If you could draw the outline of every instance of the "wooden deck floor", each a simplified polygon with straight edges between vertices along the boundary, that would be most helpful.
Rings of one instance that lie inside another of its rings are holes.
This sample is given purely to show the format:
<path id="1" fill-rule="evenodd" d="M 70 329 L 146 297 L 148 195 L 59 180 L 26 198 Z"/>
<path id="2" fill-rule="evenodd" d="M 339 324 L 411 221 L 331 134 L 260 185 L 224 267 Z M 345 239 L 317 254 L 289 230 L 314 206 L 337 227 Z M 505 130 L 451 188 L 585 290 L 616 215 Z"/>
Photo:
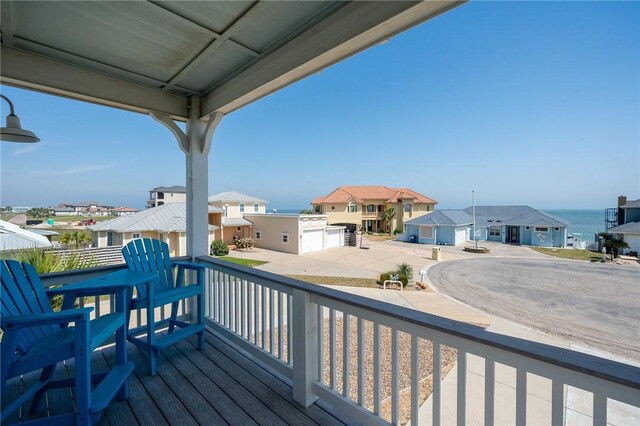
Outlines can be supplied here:
<path id="1" fill-rule="evenodd" d="M 135 364 L 135 374 L 129 379 L 129 398 L 125 401 L 114 401 L 105 411 L 99 423 L 106 425 L 211 425 L 340 425 L 352 423 L 330 407 L 317 403 L 305 409 L 293 402 L 291 388 L 287 381 L 267 370 L 248 355 L 211 333 L 207 333 L 207 346 L 204 352 L 197 351 L 194 339 L 181 342 L 162 351 L 158 363 L 158 375 L 151 377 L 146 375 L 146 357 L 134 345 L 129 345 L 129 357 Z M 72 392 L 68 389 L 49 390 L 36 414 L 29 419 L 72 411 Z M 95 369 L 103 369 L 114 362 L 115 353 L 112 347 L 93 353 L 93 364 Z M 36 375 L 32 374 L 10 382 L 4 398 L 10 398 L 35 379 Z M 64 376 L 73 373 L 73 364 L 58 366 L 57 375 Z M 20 419 L 17 413 L 4 423 L 14 423 Z M 25 413 L 29 407 L 22 407 Z"/>

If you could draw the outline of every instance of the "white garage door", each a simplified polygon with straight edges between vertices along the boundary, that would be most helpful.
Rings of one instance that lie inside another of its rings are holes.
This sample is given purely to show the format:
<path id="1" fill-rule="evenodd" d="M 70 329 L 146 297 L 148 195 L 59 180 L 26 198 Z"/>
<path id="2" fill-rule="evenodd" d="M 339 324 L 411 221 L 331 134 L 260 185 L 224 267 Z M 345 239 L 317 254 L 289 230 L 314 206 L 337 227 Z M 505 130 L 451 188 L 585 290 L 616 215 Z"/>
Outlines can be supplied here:
<path id="1" fill-rule="evenodd" d="M 637 235 L 627 234 L 625 235 L 624 236 L 624 241 L 629 245 L 629 249 L 626 249 L 626 251 L 634 251 L 640 253 L 640 235 Z"/>
<path id="2" fill-rule="evenodd" d="M 318 251 L 322 251 L 324 243 L 324 230 L 320 229 L 318 230 L 312 230 L 304 231 L 302 235 L 302 248 L 301 252 L 306 253 Z"/>
<path id="3" fill-rule="evenodd" d="M 467 232 L 466 228 L 456 228 L 455 231 L 455 238 L 454 245 L 456 245 L 463 244 L 466 240 Z"/>
<path id="4" fill-rule="evenodd" d="M 330 248 L 339 247 L 344 245 L 344 235 L 342 229 L 327 229 L 326 239 L 327 237 L 326 245 L 326 249 Z"/>

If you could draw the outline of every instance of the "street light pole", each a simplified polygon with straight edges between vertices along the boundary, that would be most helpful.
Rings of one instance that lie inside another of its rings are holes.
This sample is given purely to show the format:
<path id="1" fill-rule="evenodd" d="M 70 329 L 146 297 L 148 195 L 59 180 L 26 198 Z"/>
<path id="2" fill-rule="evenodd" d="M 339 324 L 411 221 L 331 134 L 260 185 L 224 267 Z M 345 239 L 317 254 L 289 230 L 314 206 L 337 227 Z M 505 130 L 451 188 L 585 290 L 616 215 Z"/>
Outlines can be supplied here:
<path id="1" fill-rule="evenodd" d="M 474 247 L 476 250 L 478 246 L 477 243 L 477 236 L 475 230 L 476 219 L 475 214 L 475 190 L 472 190 L 472 206 L 473 224 L 472 228 L 474 243 Z"/>

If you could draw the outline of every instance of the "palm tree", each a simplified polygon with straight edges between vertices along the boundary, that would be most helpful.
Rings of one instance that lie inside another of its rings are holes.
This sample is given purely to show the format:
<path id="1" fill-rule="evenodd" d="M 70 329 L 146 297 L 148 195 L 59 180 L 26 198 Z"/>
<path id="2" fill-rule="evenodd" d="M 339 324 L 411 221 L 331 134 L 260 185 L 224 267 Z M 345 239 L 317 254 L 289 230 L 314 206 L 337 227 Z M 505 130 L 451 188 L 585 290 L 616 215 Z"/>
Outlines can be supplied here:
<path id="1" fill-rule="evenodd" d="M 390 236 L 392 232 L 391 227 L 391 222 L 394 217 L 395 217 L 396 213 L 394 208 L 388 208 L 384 210 L 383 215 L 384 220 L 389 233 Z"/>
<path id="2" fill-rule="evenodd" d="M 71 232 L 60 235 L 60 242 L 65 245 L 75 244 L 75 248 L 79 248 L 80 246 L 91 242 L 91 238 L 87 232 L 79 231 L 71 231 Z"/>

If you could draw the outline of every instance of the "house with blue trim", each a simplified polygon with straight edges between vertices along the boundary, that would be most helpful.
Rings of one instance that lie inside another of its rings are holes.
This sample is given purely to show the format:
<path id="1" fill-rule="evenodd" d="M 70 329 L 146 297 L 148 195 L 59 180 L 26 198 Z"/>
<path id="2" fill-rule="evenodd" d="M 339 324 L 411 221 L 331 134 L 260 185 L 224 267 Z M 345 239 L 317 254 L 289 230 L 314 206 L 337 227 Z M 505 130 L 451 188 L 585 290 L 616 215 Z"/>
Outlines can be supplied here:
<path id="1" fill-rule="evenodd" d="M 529 206 L 475 206 L 475 231 L 473 225 L 473 207 L 460 210 L 437 210 L 430 214 L 406 222 L 404 237 L 406 241 L 426 244 L 459 245 L 469 240 L 479 240 L 500 242 L 504 243 L 548 247 L 566 247 L 568 223 L 564 220 L 535 209 Z"/>
<path id="2" fill-rule="evenodd" d="M 437 210 L 429 214 L 405 222 L 405 231 L 404 233 L 406 241 L 425 244 L 454 245 L 464 244 L 469 238 L 469 230 L 473 222 L 472 217 L 463 210 Z"/>

